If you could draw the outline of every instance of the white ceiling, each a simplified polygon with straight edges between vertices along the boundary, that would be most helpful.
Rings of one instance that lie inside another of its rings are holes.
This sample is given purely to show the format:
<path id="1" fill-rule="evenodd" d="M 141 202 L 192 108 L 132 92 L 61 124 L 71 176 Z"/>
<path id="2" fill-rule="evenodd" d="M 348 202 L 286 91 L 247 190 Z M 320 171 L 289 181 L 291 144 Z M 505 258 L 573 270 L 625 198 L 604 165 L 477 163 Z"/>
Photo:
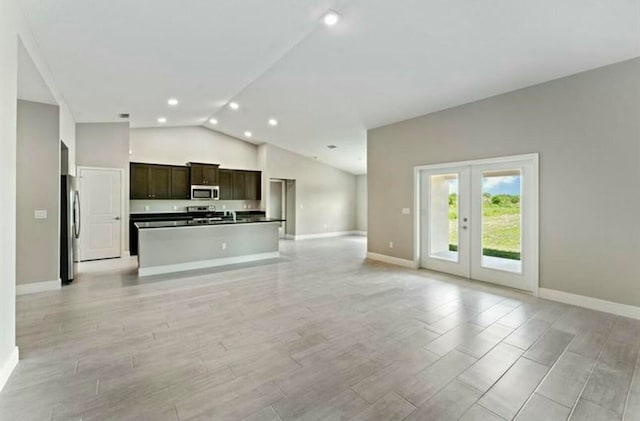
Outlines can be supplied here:
<path id="1" fill-rule="evenodd" d="M 213 115 L 219 120 L 216 130 L 241 138 L 246 130 L 254 132 L 253 142 L 269 142 L 357 174 L 366 172 L 366 129 L 372 128 L 608 64 L 640 56 L 640 0 L 268 0 L 111 0 L 107 1 L 49 0 L 21 0 L 22 6 L 59 87 L 78 122 L 117 121 L 119 112 L 130 112 L 132 127 L 158 126 L 157 117 L 166 116 L 168 126 L 203 125 Z M 321 25 L 320 18 L 327 9 L 337 10 L 344 17 L 336 27 Z M 236 112 L 223 106 L 232 99 L 242 104 Z M 172 109 L 166 102 L 169 97 L 179 98 L 180 104 Z M 281 122 L 275 129 L 266 123 L 270 116 Z M 338 145 L 335 150 L 325 148 L 329 144 Z"/>

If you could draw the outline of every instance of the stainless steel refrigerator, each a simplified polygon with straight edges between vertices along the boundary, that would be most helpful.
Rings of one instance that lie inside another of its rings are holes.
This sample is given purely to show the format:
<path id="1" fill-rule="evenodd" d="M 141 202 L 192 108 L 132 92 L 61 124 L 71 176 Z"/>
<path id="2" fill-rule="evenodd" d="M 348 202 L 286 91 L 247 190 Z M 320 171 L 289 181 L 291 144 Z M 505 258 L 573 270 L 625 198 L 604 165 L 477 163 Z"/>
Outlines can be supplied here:
<path id="1" fill-rule="evenodd" d="M 74 243 L 79 238 L 81 229 L 80 222 L 80 200 L 78 192 L 76 188 L 76 181 L 74 177 L 69 175 L 63 175 L 61 178 L 61 203 L 60 242 L 60 277 L 63 284 L 71 283 L 74 278 Z"/>

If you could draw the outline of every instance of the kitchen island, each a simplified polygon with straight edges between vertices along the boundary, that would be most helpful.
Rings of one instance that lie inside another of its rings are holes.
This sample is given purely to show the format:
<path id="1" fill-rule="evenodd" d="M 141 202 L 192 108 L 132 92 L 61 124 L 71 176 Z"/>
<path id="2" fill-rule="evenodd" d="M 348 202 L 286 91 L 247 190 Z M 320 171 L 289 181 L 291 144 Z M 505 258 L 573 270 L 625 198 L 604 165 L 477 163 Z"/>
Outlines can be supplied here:
<path id="1" fill-rule="evenodd" d="M 227 265 L 280 257 L 278 228 L 283 220 L 263 217 L 250 217 L 250 218 L 211 220 L 194 222 L 190 220 L 141 222 L 135 222 L 138 238 L 138 276 L 146 276 Z"/>

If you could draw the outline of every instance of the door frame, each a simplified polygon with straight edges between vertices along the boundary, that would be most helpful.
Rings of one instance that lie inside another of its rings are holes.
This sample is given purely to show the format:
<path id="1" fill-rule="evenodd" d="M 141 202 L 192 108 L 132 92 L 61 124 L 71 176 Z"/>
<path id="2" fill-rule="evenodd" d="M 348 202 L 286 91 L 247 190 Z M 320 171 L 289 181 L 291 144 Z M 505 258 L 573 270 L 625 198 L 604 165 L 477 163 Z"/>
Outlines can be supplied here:
<path id="1" fill-rule="evenodd" d="M 125 177 L 126 176 L 125 169 L 122 168 L 112 167 L 77 166 L 76 169 L 77 184 L 81 202 L 83 199 L 83 194 L 80 188 L 81 184 L 80 179 L 82 170 L 88 170 L 117 171 L 120 173 L 121 187 L 121 204 L 120 209 L 121 215 L 120 222 L 120 258 L 126 257 L 125 252 L 126 241 L 125 240 L 125 229 L 128 225 L 128 215 L 127 211 L 128 199 L 127 195 L 128 181 Z M 82 262 L 81 241 L 81 237 L 78 240 L 78 261 Z M 125 218 L 127 219 L 126 224 L 125 223 Z"/>
<path id="2" fill-rule="evenodd" d="M 531 211 L 531 230 L 533 234 L 533 245 L 531 255 L 531 264 L 533 275 L 532 295 L 539 296 L 539 284 L 540 280 L 539 273 L 539 153 L 530 153 L 516 155 L 451 162 L 420 165 L 414 166 L 414 172 L 413 176 L 414 184 L 414 193 L 413 197 L 414 201 L 414 250 L 413 263 L 415 268 L 420 268 L 421 256 L 422 235 L 421 218 L 421 203 L 422 205 L 420 172 L 426 170 L 434 170 L 445 169 L 453 167 L 506 163 L 513 161 L 531 160 L 533 162 L 532 187 L 531 198 L 532 202 Z"/>
<path id="3" fill-rule="evenodd" d="M 271 196 L 270 198 L 271 190 L 271 183 L 277 183 L 280 185 L 281 195 L 281 213 L 280 217 L 286 221 L 284 222 L 282 222 L 279 228 L 280 239 L 285 238 L 286 234 L 286 222 L 287 217 L 286 206 L 286 180 L 282 179 L 272 178 L 269 181 L 269 188 L 268 197 L 267 208 L 266 212 L 268 217 L 275 217 L 270 214 Z"/>

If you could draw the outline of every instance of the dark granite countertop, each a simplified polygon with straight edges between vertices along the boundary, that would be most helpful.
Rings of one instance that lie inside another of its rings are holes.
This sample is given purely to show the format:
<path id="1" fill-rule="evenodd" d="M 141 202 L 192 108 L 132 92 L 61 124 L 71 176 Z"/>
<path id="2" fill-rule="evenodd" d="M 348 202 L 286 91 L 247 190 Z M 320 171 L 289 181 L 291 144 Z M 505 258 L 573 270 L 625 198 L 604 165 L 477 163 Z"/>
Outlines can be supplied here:
<path id="1" fill-rule="evenodd" d="M 165 228 L 180 227 L 195 227 L 200 226 L 244 224 L 257 223 L 261 223 L 284 222 L 284 219 L 270 218 L 258 216 L 247 216 L 245 217 L 240 217 L 235 220 L 229 219 L 202 221 L 195 222 L 191 220 L 151 221 L 153 222 L 136 222 L 135 225 L 138 229 Z"/>

